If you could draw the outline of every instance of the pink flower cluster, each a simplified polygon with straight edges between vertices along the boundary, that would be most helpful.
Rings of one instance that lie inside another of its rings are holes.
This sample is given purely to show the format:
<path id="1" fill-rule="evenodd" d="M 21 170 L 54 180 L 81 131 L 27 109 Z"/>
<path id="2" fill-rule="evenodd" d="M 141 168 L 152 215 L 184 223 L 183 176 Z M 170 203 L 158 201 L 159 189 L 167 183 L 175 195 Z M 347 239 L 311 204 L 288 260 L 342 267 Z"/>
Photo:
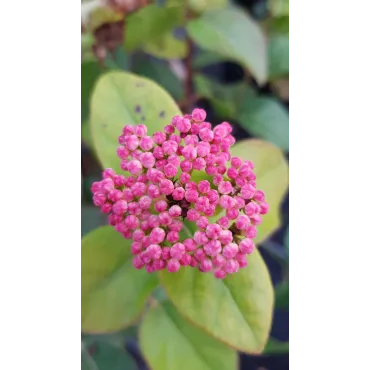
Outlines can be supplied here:
<path id="1" fill-rule="evenodd" d="M 165 126 L 163 132 L 157 132 L 152 136 L 147 135 L 146 125 L 125 126 L 119 139 L 118 155 L 121 160 L 121 169 L 130 172 L 130 177 L 117 174 L 111 169 L 106 169 L 103 173 L 103 180 L 92 185 L 93 199 L 95 205 L 101 207 L 101 211 L 108 214 L 109 223 L 127 239 L 132 239 L 133 266 L 138 269 L 145 267 L 148 273 L 167 268 L 169 272 L 176 272 L 183 266 L 197 267 L 202 272 L 213 271 L 215 277 L 221 279 L 247 265 L 247 255 L 251 253 L 255 247 L 253 241 L 257 233 L 256 226 L 262 222 L 261 215 L 268 213 L 268 205 L 263 191 L 257 189 L 253 163 L 230 155 L 229 149 L 235 142 L 230 124 L 225 121 L 213 129 L 209 122 L 205 122 L 206 114 L 203 109 L 194 109 L 191 115 L 175 116 L 169 125 Z M 194 181 L 197 170 L 208 175 L 208 180 Z M 192 236 L 188 231 L 187 223 L 193 223 L 196 231 Z"/>

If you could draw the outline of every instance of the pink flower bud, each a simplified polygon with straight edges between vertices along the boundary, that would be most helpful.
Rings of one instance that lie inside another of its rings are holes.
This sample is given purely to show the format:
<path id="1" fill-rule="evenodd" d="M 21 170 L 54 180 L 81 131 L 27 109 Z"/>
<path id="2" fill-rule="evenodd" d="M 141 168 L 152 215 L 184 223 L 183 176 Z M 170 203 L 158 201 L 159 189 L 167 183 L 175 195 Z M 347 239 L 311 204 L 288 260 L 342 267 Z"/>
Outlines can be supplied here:
<path id="1" fill-rule="evenodd" d="M 238 246 L 236 243 L 228 243 L 223 249 L 222 254 L 225 258 L 229 259 L 235 257 L 235 256 L 238 252 L 239 251 Z"/>
<path id="2" fill-rule="evenodd" d="M 229 225 L 229 218 L 225 216 L 224 216 L 220 218 L 217 222 L 222 228 L 227 229 Z"/>
<path id="3" fill-rule="evenodd" d="M 138 148 L 139 144 L 139 138 L 135 135 L 129 135 L 126 140 L 126 147 L 131 151 L 133 151 Z"/>
<path id="4" fill-rule="evenodd" d="M 242 254 L 251 254 L 255 248 L 255 246 L 252 240 L 247 238 L 245 239 L 243 239 L 239 244 L 239 249 Z"/>
<path id="5" fill-rule="evenodd" d="M 218 255 L 221 251 L 222 249 L 221 242 L 217 240 L 211 240 L 211 241 L 207 243 L 204 245 L 204 249 L 205 253 L 209 256 L 214 256 Z"/>
<path id="6" fill-rule="evenodd" d="M 170 195 L 174 189 L 174 185 L 173 185 L 172 181 L 171 181 L 167 179 L 162 179 L 164 180 L 161 180 L 159 185 L 160 191 L 162 194 L 166 195 Z"/>
<path id="7" fill-rule="evenodd" d="M 149 136 L 145 136 L 141 138 L 140 142 L 140 146 L 144 151 L 148 151 L 152 149 L 154 147 L 154 143 L 153 139 Z"/>
<path id="8" fill-rule="evenodd" d="M 191 263 L 191 259 L 192 259 L 190 255 L 186 254 L 184 254 L 184 255 L 179 261 L 182 266 L 186 266 L 190 264 Z"/>
<path id="9" fill-rule="evenodd" d="M 144 124 L 140 124 L 135 127 L 134 126 L 135 133 L 137 136 L 142 137 L 146 135 L 147 133 L 147 128 Z"/>
<path id="10" fill-rule="evenodd" d="M 213 140 L 214 136 L 214 134 L 212 130 L 208 128 L 203 128 L 199 131 L 199 135 L 202 141 L 209 142 Z"/>
<path id="11" fill-rule="evenodd" d="M 252 239 L 256 237 L 257 233 L 257 230 L 255 226 L 249 226 L 245 233 L 247 237 Z"/>
<path id="12" fill-rule="evenodd" d="M 164 154 L 171 155 L 176 153 L 178 146 L 177 142 L 176 142 L 172 140 L 167 140 L 169 141 L 165 141 L 162 145 L 162 147 Z"/>
<path id="13" fill-rule="evenodd" d="M 188 202 L 193 203 L 195 203 L 197 201 L 198 197 L 198 192 L 195 190 L 186 190 L 185 194 L 185 198 Z"/>
<path id="14" fill-rule="evenodd" d="M 180 178 L 180 182 L 183 184 L 187 184 L 190 180 L 190 176 L 191 178 L 190 174 L 186 173 L 181 173 Z"/>
<path id="15" fill-rule="evenodd" d="M 180 268 L 180 264 L 178 260 L 176 259 L 170 259 L 167 263 L 167 270 L 170 272 L 177 272 Z"/>
<path id="16" fill-rule="evenodd" d="M 179 167 L 180 163 L 180 161 L 179 157 L 175 154 L 171 155 L 170 155 L 167 160 L 168 164 L 170 164 L 176 167 Z"/>
<path id="17" fill-rule="evenodd" d="M 185 252 L 185 248 L 184 244 L 180 243 L 177 243 L 173 245 L 170 250 L 171 257 L 178 260 L 182 258 L 184 256 Z"/>
<path id="18" fill-rule="evenodd" d="M 153 260 L 157 260 L 161 258 L 162 252 L 162 250 L 160 246 L 156 244 L 151 244 L 146 250 L 147 255 Z"/>
<path id="19" fill-rule="evenodd" d="M 260 214 L 267 214 L 269 210 L 269 205 L 264 201 L 262 201 L 262 203 L 261 201 L 259 205 L 260 209 Z"/>
<path id="20" fill-rule="evenodd" d="M 144 168 L 152 168 L 155 164 L 156 160 L 154 156 L 151 152 L 145 152 L 140 155 L 140 160 Z"/>
<path id="21" fill-rule="evenodd" d="M 241 189 L 240 194 L 244 199 L 252 199 L 253 196 L 256 190 L 255 187 L 249 184 L 245 184 Z"/>
<path id="22" fill-rule="evenodd" d="M 231 193 L 232 189 L 232 184 L 228 181 L 221 181 L 219 185 L 218 184 L 218 189 L 219 193 L 223 194 L 227 194 Z"/>
<path id="23" fill-rule="evenodd" d="M 181 207 L 177 205 L 173 205 L 169 210 L 168 212 L 171 217 L 179 217 L 181 215 L 182 211 Z"/>
<path id="24" fill-rule="evenodd" d="M 118 215 L 123 215 L 128 209 L 128 205 L 126 201 L 124 200 L 120 200 L 115 203 L 114 204 L 112 208 L 113 212 Z"/>
<path id="25" fill-rule="evenodd" d="M 93 201 L 95 205 L 101 207 L 99 206 L 103 206 L 103 205 L 106 201 L 106 196 L 104 194 L 100 193 L 95 193 L 93 197 Z"/>
<path id="26" fill-rule="evenodd" d="M 208 242 L 208 239 L 205 232 L 200 231 L 196 231 L 194 234 L 194 240 L 197 244 L 198 245 L 203 245 Z"/>
<path id="27" fill-rule="evenodd" d="M 240 230 L 246 230 L 249 226 L 251 222 L 250 221 L 249 217 L 245 215 L 239 215 L 237 219 L 236 220 L 236 227 Z"/>
<path id="28" fill-rule="evenodd" d="M 195 122 L 199 123 L 204 121 L 206 117 L 206 113 L 203 109 L 195 108 L 192 112 L 192 118 Z"/>
<path id="29" fill-rule="evenodd" d="M 159 244 L 163 242 L 165 239 L 166 234 L 164 230 L 162 228 L 156 227 L 151 231 L 150 235 L 150 239 L 151 243 L 155 244 Z"/>
<path id="30" fill-rule="evenodd" d="M 239 264 L 236 260 L 232 259 L 226 261 L 224 268 L 223 266 L 225 272 L 229 274 L 234 273 L 236 273 L 239 269 Z"/>
<path id="31" fill-rule="evenodd" d="M 180 200 L 184 199 L 185 194 L 185 190 L 181 187 L 178 187 L 173 190 L 172 194 L 171 194 L 174 200 Z"/>
<path id="32" fill-rule="evenodd" d="M 167 235 L 166 240 L 171 243 L 175 243 L 179 241 L 179 233 L 176 231 L 169 231 Z"/>
<path id="33" fill-rule="evenodd" d="M 182 119 L 177 121 L 176 123 L 176 127 L 180 132 L 184 133 L 188 132 L 191 128 L 191 123 L 189 119 L 185 118 Z"/>
<path id="34" fill-rule="evenodd" d="M 227 209 L 226 214 L 226 215 L 229 219 L 233 220 L 237 218 L 239 214 L 239 210 L 235 208 L 230 208 L 232 209 Z"/>
<path id="35" fill-rule="evenodd" d="M 180 163 L 180 167 L 183 172 L 189 172 L 192 168 L 192 162 L 189 160 L 184 160 Z"/>
<path id="36" fill-rule="evenodd" d="M 175 176 L 176 175 L 178 170 L 177 167 L 171 164 L 167 164 L 164 168 L 164 173 L 166 177 L 171 178 Z"/>
<path id="37" fill-rule="evenodd" d="M 202 216 L 197 220 L 196 224 L 198 228 L 199 227 L 201 229 L 206 229 L 207 225 L 208 225 L 208 221 L 207 217 L 203 216 Z"/>
<path id="38" fill-rule="evenodd" d="M 134 241 L 131 246 L 131 250 L 134 255 L 140 254 L 142 250 L 142 244 L 140 242 Z"/>
<path id="39" fill-rule="evenodd" d="M 187 252 L 191 252 L 195 250 L 196 250 L 197 246 L 197 245 L 193 239 L 189 238 L 183 241 L 183 243 Z"/>
<path id="40" fill-rule="evenodd" d="M 214 276 L 219 279 L 224 279 L 226 276 L 226 272 L 224 270 L 220 269 L 214 271 Z"/>
<path id="41" fill-rule="evenodd" d="M 187 212 L 187 219 L 190 221 L 197 221 L 200 217 L 200 216 L 199 212 L 194 209 L 189 209 Z"/>
<path id="42" fill-rule="evenodd" d="M 203 259 L 200 263 L 199 267 L 200 271 L 204 272 L 208 272 L 212 270 L 213 267 L 212 264 L 211 260 L 207 259 Z"/>
<path id="43" fill-rule="evenodd" d="M 144 196 L 140 198 L 138 202 L 139 206 L 142 210 L 149 209 L 151 205 L 152 201 L 152 199 L 148 196 Z"/>
<path id="44" fill-rule="evenodd" d="M 229 209 L 233 208 L 236 204 L 236 203 L 235 199 L 228 195 L 222 195 L 220 198 L 219 203 L 221 207 L 225 209 Z"/>
<path id="45" fill-rule="evenodd" d="M 148 196 L 149 196 L 153 199 L 154 199 L 160 196 L 160 191 L 158 186 L 152 184 L 148 186 L 147 192 Z"/>
<path id="46" fill-rule="evenodd" d="M 166 138 L 166 137 L 165 133 L 161 132 L 156 132 L 155 134 L 154 132 L 153 138 L 154 142 L 159 145 L 161 145 L 165 142 Z"/>
<path id="47" fill-rule="evenodd" d="M 209 224 L 206 228 L 206 235 L 211 239 L 216 239 L 218 238 L 220 234 L 222 229 L 221 229 L 220 225 L 216 224 Z"/>
<path id="48" fill-rule="evenodd" d="M 172 218 L 167 211 L 163 212 L 162 212 L 158 215 L 161 225 L 167 226 L 172 222 Z"/>
<path id="49" fill-rule="evenodd" d="M 205 180 L 201 180 L 203 181 L 200 181 L 198 185 L 198 189 L 200 193 L 207 194 L 210 190 L 210 185 L 209 181 Z"/>
<path id="50" fill-rule="evenodd" d="M 134 257 L 133 261 L 133 265 L 135 269 L 142 269 L 145 265 L 146 264 L 142 261 L 140 256 L 138 255 Z"/>
<path id="51" fill-rule="evenodd" d="M 167 260 L 171 258 L 170 252 L 170 248 L 169 247 L 165 247 L 163 248 L 162 249 L 162 258 L 165 260 Z"/>
<path id="52" fill-rule="evenodd" d="M 130 173 L 134 175 L 139 175 L 142 171 L 142 165 L 139 160 L 134 159 L 127 163 L 127 168 Z"/>

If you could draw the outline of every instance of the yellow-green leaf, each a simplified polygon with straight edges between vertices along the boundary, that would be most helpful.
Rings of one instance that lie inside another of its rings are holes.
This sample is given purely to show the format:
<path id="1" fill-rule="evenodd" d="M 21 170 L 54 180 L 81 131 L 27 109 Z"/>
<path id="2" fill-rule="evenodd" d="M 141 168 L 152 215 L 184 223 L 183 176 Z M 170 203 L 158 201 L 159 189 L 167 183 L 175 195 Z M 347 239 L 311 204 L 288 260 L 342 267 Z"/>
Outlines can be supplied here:
<path id="1" fill-rule="evenodd" d="M 89 333 L 103 333 L 117 331 L 130 325 L 138 318 L 143 309 L 148 296 L 158 284 L 158 280 L 156 274 L 150 274 L 143 270 L 137 270 L 132 266 L 131 241 L 126 240 L 110 226 L 103 226 L 89 233 L 82 239 L 81 246 L 81 315 L 82 331 Z"/>
<path id="2" fill-rule="evenodd" d="M 269 213 L 263 216 L 262 224 L 258 226 L 258 233 L 255 241 L 257 243 L 261 242 L 273 233 L 281 225 L 280 210 L 281 204 L 288 188 L 288 164 L 281 150 L 274 145 L 268 142 L 256 139 L 244 140 L 238 142 L 230 149 L 232 156 L 238 156 L 245 160 L 252 160 L 255 165 L 255 171 L 257 178 L 257 188 L 263 190 L 266 194 L 266 199 L 270 207 Z"/>
<path id="3" fill-rule="evenodd" d="M 180 316 L 173 305 L 168 301 L 150 308 L 142 323 L 140 331 L 140 344 L 143 354 L 152 370 L 228 370 L 237 369 L 237 353 L 201 330 Z"/>
<path id="4" fill-rule="evenodd" d="M 130 73 L 114 71 L 101 76 L 95 87 L 91 101 L 91 111 L 90 120 L 92 141 L 98 157 L 103 167 L 110 168 L 120 171 L 120 161 L 116 153 L 118 146 L 118 137 L 121 136 L 123 125 L 145 123 L 148 128 L 148 134 L 151 135 L 155 132 L 163 130 L 164 126 L 170 123 L 172 117 L 181 113 L 177 105 L 170 95 L 156 83 L 148 79 Z"/>
<path id="5" fill-rule="evenodd" d="M 216 279 L 211 273 L 201 273 L 196 269 L 188 267 L 172 274 L 166 271 L 160 273 L 162 283 L 169 297 L 179 311 L 183 315 L 215 338 L 238 350 L 248 353 L 261 353 L 268 338 L 271 324 L 273 307 L 273 289 L 268 271 L 258 251 L 256 249 L 249 257 L 248 266 L 234 274 L 230 275 L 223 280 Z"/>

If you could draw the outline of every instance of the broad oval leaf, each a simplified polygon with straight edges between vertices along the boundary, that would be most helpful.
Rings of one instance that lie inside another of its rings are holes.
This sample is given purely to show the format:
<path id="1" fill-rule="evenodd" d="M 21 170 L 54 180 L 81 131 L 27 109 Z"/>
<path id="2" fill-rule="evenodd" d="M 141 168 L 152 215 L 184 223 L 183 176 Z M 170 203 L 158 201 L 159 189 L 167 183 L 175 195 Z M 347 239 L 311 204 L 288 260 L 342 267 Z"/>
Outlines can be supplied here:
<path id="1" fill-rule="evenodd" d="M 175 102 L 167 92 L 154 82 L 148 79 L 130 73 L 113 71 L 103 75 L 98 81 L 92 96 L 90 122 L 92 140 L 98 157 L 103 167 L 112 168 L 117 171 L 120 171 L 120 161 L 116 153 L 118 146 L 118 138 L 121 134 L 123 126 L 129 124 L 136 124 L 143 123 L 147 125 L 149 136 L 157 131 L 161 131 L 165 125 L 169 123 L 172 117 L 181 113 Z"/>
<path id="2" fill-rule="evenodd" d="M 181 59 L 185 57 L 187 52 L 187 46 L 185 40 L 177 39 L 171 32 L 166 34 L 165 34 L 160 38 L 154 41 L 143 44 L 143 50 L 147 53 L 161 59 Z"/>
<path id="3" fill-rule="evenodd" d="M 274 145 L 268 142 L 256 139 L 246 140 L 237 142 L 230 150 L 232 156 L 238 156 L 244 160 L 252 160 L 255 166 L 255 171 L 257 178 L 257 187 L 265 192 L 267 201 L 270 207 L 269 213 L 263 216 L 262 224 L 258 226 L 258 233 L 255 242 L 260 243 L 274 232 L 281 225 L 280 212 L 280 207 L 288 187 L 288 164 L 281 150 Z"/>
<path id="4" fill-rule="evenodd" d="M 289 75 L 289 35 L 279 34 L 281 35 L 272 35 L 269 41 L 268 49 L 269 59 L 269 79 L 275 79 L 279 77 L 283 77 Z"/>
<path id="5" fill-rule="evenodd" d="M 203 48 L 217 53 L 239 62 L 248 69 L 260 85 L 267 81 L 267 49 L 266 40 L 260 27 L 249 15 L 242 10 L 232 9 L 219 9 L 204 12 L 200 18 L 193 20 L 187 25 L 187 29 L 192 39 Z"/>
<path id="6" fill-rule="evenodd" d="M 89 333 L 105 333 L 119 330 L 128 326 L 139 317 L 149 295 L 159 283 L 156 275 L 150 274 L 143 270 L 136 270 L 132 265 L 131 242 L 125 239 L 110 226 L 103 226 L 86 235 L 81 241 L 81 315 L 82 331 Z"/>
<path id="7" fill-rule="evenodd" d="M 237 369 L 237 353 L 220 342 L 210 336 L 180 316 L 173 305 L 167 301 L 152 307 L 145 316 L 140 329 L 140 346 L 148 363 L 153 370 L 226 370 Z"/>
<path id="8" fill-rule="evenodd" d="M 288 151 L 289 147 L 289 116 L 287 110 L 279 102 L 274 99 L 265 97 L 247 99 L 241 109 L 238 120 L 243 127 L 255 136 L 268 140 L 278 146 L 282 149 Z"/>
<path id="9" fill-rule="evenodd" d="M 230 275 L 223 280 L 216 279 L 211 273 L 201 273 L 196 269 L 187 267 L 174 274 L 163 270 L 160 274 L 161 280 L 171 300 L 179 311 L 183 315 L 215 338 L 238 350 L 248 353 L 261 353 L 268 338 L 271 324 L 273 307 L 273 289 L 268 271 L 258 251 L 256 249 L 249 257 L 249 263 L 247 267 L 238 271 L 238 273 Z"/>

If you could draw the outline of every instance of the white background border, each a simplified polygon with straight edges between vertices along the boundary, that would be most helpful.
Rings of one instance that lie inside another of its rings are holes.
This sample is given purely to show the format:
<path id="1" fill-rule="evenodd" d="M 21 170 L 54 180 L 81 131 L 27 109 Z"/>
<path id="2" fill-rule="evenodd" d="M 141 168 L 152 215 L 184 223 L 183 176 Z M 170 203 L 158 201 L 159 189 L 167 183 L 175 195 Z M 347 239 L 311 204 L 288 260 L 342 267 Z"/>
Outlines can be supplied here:
<path id="1" fill-rule="evenodd" d="M 1 189 L 0 203 L 2 219 L 0 230 L 0 279 L 1 285 L 0 312 L 1 348 L 0 369 L 26 369 L 35 366 L 38 370 L 80 369 L 80 65 L 80 4 L 75 1 L 52 2 L 41 0 L 36 2 L 4 1 L 1 6 L 0 39 L 0 127 Z M 369 369 L 370 287 L 369 229 L 370 114 L 369 1 L 355 2 L 333 1 L 291 1 L 290 60 L 290 171 L 290 346 L 291 370 L 333 369 Z"/>

